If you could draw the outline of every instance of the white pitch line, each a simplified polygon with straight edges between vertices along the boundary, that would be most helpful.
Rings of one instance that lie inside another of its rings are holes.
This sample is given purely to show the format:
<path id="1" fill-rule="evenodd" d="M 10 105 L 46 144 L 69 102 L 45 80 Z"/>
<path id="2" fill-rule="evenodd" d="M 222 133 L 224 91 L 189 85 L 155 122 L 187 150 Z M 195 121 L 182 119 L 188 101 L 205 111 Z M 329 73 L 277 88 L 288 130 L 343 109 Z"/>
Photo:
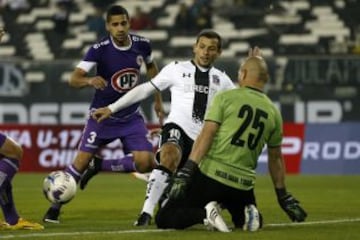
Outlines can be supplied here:
<path id="1" fill-rule="evenodd" d="M 143 233 L 160 232 L 171 231 L 173 230 L 157 229 L 142 229 L 140 230 L 129 230 L 109 231 L 100 231 L 96 232 L 96 231 L 75 232 L 65 232 L 45 233 L 40 232 L 34 233 L 25 234 L 17 235 L 4 235 L 0 236 L 0 239 L 24 238 L 35 237 L 44 237 L 65 236 L 82 236 L 96 234 L 116 234 L 137 233 Z"/>
<path id="2" fill-rule="evenodd" d="M 329 224 L 338 223 L 358 222 L 360 222 L 360 218 L 351 218 L 349 219 L 337 219 L 333 220 L 315 221 L 306 222 L 292 223 L 281 223 L 265 224 L 265 227 L 277 227 L 292 226 L 311 225 Z"/>
<path id="3" fill-rule="evenodd" d="M 142 229 L 138 230 L 130 230 L 108 231 L 101 231 L 95 232 L 97 231 L 75 232 L 65 232 L 45 233 L 41 232 L 25 234 L 17 235 L 0 235 L 0 239 L 7 239 L 22 238 L 39 237 L 73 236 L 82 236 L 96 234 L 117 234 L 140 233 L 163 232 L 171 231 L 175 231 L 170 229 L 165 230 L 163 229 Z M 279 223 L 265 224 L 264 228 L 271 227 L 293 227 L 307 225 L 331 224 L 338 223 L 360 222 L 360 218 L 353 218 L 351 219 L 338 219 L 332 220 L 316 221 L 296 223 Z"/>

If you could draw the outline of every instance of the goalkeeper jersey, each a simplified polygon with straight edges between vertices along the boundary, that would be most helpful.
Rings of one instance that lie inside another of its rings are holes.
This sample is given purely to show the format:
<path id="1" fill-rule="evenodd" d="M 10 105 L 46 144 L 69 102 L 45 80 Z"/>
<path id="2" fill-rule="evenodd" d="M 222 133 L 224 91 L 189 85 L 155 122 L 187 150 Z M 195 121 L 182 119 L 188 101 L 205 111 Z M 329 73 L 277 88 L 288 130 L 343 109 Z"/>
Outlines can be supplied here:
<path id="1" fill-rule="evenodd" d="M 280 146 L 282 141 L 282 119 L 279 111 L 268 97 L 262 91 L 247 87 L 242 87 L 220 93 L 214 98 L 205 116 L 205 120 L 217 122 L 220 126 L 215 136 L 210 149 L 201 161 L 200 168 L 204 174 L 226 185 L 243 190 L 248 190 L 254 187 L 256 174 L 257 160 L 265 144 L 269 147 L 273 147 Z"/>

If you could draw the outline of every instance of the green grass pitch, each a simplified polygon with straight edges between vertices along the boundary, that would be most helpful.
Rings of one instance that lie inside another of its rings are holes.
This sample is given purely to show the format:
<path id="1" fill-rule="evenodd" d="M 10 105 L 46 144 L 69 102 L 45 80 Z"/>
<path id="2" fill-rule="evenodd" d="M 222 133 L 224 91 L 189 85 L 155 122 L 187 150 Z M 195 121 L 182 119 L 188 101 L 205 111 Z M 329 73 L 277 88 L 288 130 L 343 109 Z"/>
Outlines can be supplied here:
<path id="1" fill-rule="evenodd" d="M 175 240 L 179 239 L 214 240 L 236 239 L 247 240 L 298 240 L 347 240 L 360 239 L 360 176 L 317 176 L 295 175 L 287 176 L 287 188 L 301 203 L 308 213 L 308 220 L 303 224 L 291 224 L 287 217 L 277 204 L 270 177 L 263 175 L 258 177 L 256 192 L 258 206 L 264 217 L 265 225 L 263 229 L 258 232 L 252 233 L 236 230 L 230 233 L 209 232 L 201 224 L 187 230 L 177 231 L 173 230 L 167 231 L 158 230 L 154 225 L 145 228 L 134 227 L 133 224 L 142 206 L 146 184 L 142 181 L 135 179 L 130 174 L 103 174 L 97 176 L 89 184 L 88 188 L 84 191 L 78 190 L 76 197 L 62 209 L 61 224 L 45 224 L 45 231 L 0 231 L 0 239 L 41 239 L 62 240 L 123 239 L 143 240 L 148 239 L 168 239 Z M 40 222 L 49 204 L 42 194 L 42 182 L 47 173 L 20 173 L 14 178 L 13 189 L 18 211 L 23 218 Z M 224 212 L 227 223 L 231 224 L 228 213 Z"/>

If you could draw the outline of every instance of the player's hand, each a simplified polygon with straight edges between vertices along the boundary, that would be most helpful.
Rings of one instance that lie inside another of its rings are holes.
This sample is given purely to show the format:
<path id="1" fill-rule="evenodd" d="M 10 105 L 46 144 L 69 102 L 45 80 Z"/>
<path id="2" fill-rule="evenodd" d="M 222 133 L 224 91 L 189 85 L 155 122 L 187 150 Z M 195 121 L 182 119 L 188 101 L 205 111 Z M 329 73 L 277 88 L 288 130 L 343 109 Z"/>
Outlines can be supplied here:
<path id="1" fill-rule="evenodd" d="M 289 193 L 287 193 L 284 189 L 284 191 L 277 189 L 276 191 L 278 199 L 279 204 L 288 216 L 293 222 L 302 222 L 306 220 L 307 214 L 305 210 L 299 205 L 300 202 L 296 199 Z"/>
<path id="2" fill-rule="evenodd" d="M 249 57 L 262 57 L 262 54 L 260 48 L 257 46 L 253 47 L 255 48 L 250 48 L 248 54 Z"/>
<path id="3" fill-rule="evenodd" d="M 156 136 L 160 136 L 160 135 L 162 131 L 162 129 L 160 128 L 153 128 L 149 130 L 150 137 L 152 138 Z"/>
<path id="4" fill-rule="evenodd" d="M 104 108 L 99 108 L 95 110 L 91 113 L 92 118 L 96 120 L 99 123 L 105 119 L 109 118 L 112 113 L 110 109 L 107 107 L 102 107 Z"/>
<path id="5" fill-rule="evenodd" d="M 2 38 L 5 34 L 5 30 L 4 29 L 0 29 L 0 43 L 2 39 Z"/>
<path id="6" fill-rule="evenodd" d="M 97 76 L 89 78 L 88 83 L 91 86 L 95 88 L 95 89 L 104 90 L 107 85 L 107 84 L 106 80 L 99 76 Z"/>
<path id="7" fill-rule="evenodd" d="M 182 168 L 178 171 L 173 179 L 173 181 L 169 194 L 170 199 L 180 199 L 184 198 L 189 187 L 192 181 L 193 175 L 199 170 L 198 166 L 194 161 L 190 160 L 188 160 Z"/>

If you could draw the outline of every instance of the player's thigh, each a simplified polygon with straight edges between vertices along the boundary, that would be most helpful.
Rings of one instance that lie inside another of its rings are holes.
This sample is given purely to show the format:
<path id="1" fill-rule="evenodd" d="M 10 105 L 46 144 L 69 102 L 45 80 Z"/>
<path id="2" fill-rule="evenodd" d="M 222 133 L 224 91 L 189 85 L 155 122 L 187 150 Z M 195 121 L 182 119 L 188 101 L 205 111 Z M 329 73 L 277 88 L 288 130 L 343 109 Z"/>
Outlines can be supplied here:
<path id="1" fill-rule="evenodd" d="M 87 153 L 91 153 L 93 154 L 97 153 L 100 148 L 118 138 L 116 135 L 110 135 L 106 133 L 109 132 L 111 133 L 111 128 L 106 126 L 105 124 L 100 124 L 91 118 L 86 122 L 86 123 L 84 128 L 82 137 L 80 141 L 78 149 L 83 152 Z"/>
<path id="2" fill-rule="evenodd" d="M 154 161 L 153 147 L 148 137 L 148 130 L 145 125 L 142 119 L 133 119 L 131 123 L 133 127 L 124 132 L 120 139 L 123 145 L 123 149 L 125 153 L 133 153 L 133 159 L 136 165 L 137 170 L 140 172 L 147 172 L 152 170 L 156 165 Z"/>
<path id="3" fill-rule="evenodd" d="M 133 154 L 133 158 L 136 168 L 137 171 L 142 173 L 149 172 L 157 166 L 157 165 L 155 161 L 153 152 L 145 151 L 133 151 L 132 154 Z"/>
<path id="4" fill-rule="evenodd" d="M 180 199 L 174 199 L 168 198 L 161 203 L 161 207 L 157 214 L 156 219 L 162 221 L 167 221 L 172 216 L 174 212 L 181 208 L 204 208 L 208 202 L 215 200 L 217 195 L 218 195 L 217 190 L 213 191 L 212 181 L 208 177 L 204 176 L 201 172 L 198 172 L 193 176 L 191 184 L 187 190 L 185 196 Z M 170 190 L 171 188 L 167 189 Z"/>
<path id="5" fill-rule="evenodd" d="M 256 201 L 254 191 L 253 189 L 247 190 L 241 190 L 229 187 L 224 195 L 226 196 L 223 201 L 221 201 L 222 204 L 224 208 L 226 208 L 229 212 L 232 218 L 233 223 L 238 227 L 242 227 L 245 218 L 244 213 L 245 206 L 246 206 L 251 204 L 256 206 Z"/>
<path id="6" fill-rule="evenodd" d="M 212 201 L 220 201 L 223 193 L 223 185 L 218 182 L 208 177 L 199 171 L 194 176 L 191 184 L 186 195 L 186 200 L 185 204 L 191 207 L 205 207 L 206 204 Z"/>
<path id="7" fill-rule="evenodd" d="M 125 153 L 134 152 L 134 151 L 143 152 L 153 152 L 153 147 L 149 139 L 148 134 L 149 136 L 149 131 L 146 126 L 143 119 L 140 115 L 136 115 L 130 119 L 127 124 L 123 124 L 125 128 L 121 129 L 118 130 L 121 131 L 121 136 L 119 137 L 123 145 L 123 149 Z"/>
<path id="8" fill-rule="evenodd" d="M 90 161 L 94 155 L 98 153 L 99 149 L 109 143 L 117 139 L 116 136 L 107 135 L 106 133 L 110 131 L 107 126 L 102 124 L 98 124 L 97 122 L 90 118 L 85 125 L 82 137 L 79 144 L 78 151 L 73 162 L 73 164 L 78 171 L 83 172 L 87 167 Z"/>
<path id="9" fill-rule="evenodd" d="M 256 202 L 254 193 L 253 189 L 247 190 L 240 190 L 223 184 L 199 172 L 194 178 L 192 186 L 191 186 L 187 195 L 186 202 L 185 204 L 191 207 L 204 207 L 208 203 L 212 201 L 217 201 L 222 207 L 227 209 L 231 215 L 232 221 L 236 227 L 242 227 L 244 223 L 245 216 L 244 215 L 244 210 L 246 205 L 252 204 L 256 206 Z"/>
<path id="10" fill-rule="evenodd" d="M 166 157 L 164 156 L 169 154 L 173 157 L 169 159 L 176 159 L 176 167 L 181 167 L 188 158 L 193 144 L 193 140 L 187 136 L 181 127 L 173 123 L 169 123 L 163 126 L 161 134 L 159 144 L 159 148 L 156 157 L 157 161 L 163 163 L 161 164 L 166 164 Z"/>
<path id="11" fill-rule="evenodd" d="M 202 205 L 206 204 L 211 201 L 216 201 L 224 205 L 228 206 L 232 208 L 236 211 L 238 211 L 234 209 L 243 209 L 243 207 L 247 205 L 252 204 L 256 205 L 254 193 L 253 189 L 245 191 L 237 189 L 226 185 L 207 176 L 199 171 L 193 178 L 192 184 L 189 190 L 189 195 L 191 195 L 190 202 L 194 202 L 198 204 Z"/>

